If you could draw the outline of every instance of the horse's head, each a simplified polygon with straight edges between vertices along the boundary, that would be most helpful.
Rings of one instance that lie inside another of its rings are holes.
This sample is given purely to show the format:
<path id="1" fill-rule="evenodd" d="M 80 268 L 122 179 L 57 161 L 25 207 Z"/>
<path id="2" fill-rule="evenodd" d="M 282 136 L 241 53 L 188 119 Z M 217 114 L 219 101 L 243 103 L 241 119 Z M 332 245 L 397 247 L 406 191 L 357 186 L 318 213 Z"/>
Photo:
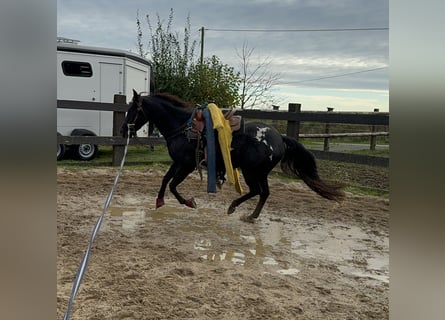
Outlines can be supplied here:
<path id="1" fill-rule="evenodd" d="M 133 88 L 133 99 L 131 103 L 124 122 L 121 129 L 121 134 L 125 139 L 128 135 L 128 130 L 130 127 L 130 137 L 136 136 L 136 132 L 148 121 L 142 107 L 142 98 Z"/>

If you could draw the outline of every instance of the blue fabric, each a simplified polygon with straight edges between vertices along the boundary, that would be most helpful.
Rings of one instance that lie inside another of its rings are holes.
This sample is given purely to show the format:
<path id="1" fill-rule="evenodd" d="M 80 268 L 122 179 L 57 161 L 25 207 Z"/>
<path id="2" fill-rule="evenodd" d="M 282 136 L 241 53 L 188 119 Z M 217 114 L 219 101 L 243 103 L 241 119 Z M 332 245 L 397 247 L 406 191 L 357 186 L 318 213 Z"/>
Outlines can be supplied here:
<path id="1" fill-rule="evenodd" d="M 216 157 L 215 138 L 212 118 L 210 112 L 207 108 L 203 108 L 203 116 L 205 120 L 205 130 L 207 145 L 206 143 L 207 151 L 207 173 L 208 177 L 207 186 L 207 191 L 210 193 L 216 193 Z"/>

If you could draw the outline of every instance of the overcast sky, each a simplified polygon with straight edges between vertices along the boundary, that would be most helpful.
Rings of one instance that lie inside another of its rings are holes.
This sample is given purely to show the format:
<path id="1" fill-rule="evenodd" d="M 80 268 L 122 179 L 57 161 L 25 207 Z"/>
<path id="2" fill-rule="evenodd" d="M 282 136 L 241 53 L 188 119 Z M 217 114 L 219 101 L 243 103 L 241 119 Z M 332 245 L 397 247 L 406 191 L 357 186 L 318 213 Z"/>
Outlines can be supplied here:
<path id="1" fill-rule="evenodd" d="M 326 110 L 326 106 L 334 107 L 336 111 L 371 111 L 375 108 L 388 112 L 389 88 L 389 65 L 388 30 L 340 31 L 286 31 L 276 32 L 272 30 L 305 30 L 383 28 L 389 28 L 389 0 L 253 0 L 249 1 L 233 0 L 216 1 L 208 0 L 129 0 L 125 1 L 109 0 L 57 0 L 57 35 L 78 40 L 84 45 L 114 48 L 137 51 L 136 38 L 137 33 L 136 20 L 138 10 L 143 23 L 144 45 L 148 44 L 149 32 L 144 18 L 148 14 L 154 25 L 157 13 L 166 22 L 172 7 L 174 11 L 173 28 L 182 35 L 187 16 L 190 16 L 191 30 L 191 40 L 197 40 L 196 54 L 199 55 L 200 28 L 205 27 L 204 56 L 217 55 L 225 63 L 238 68 L 240 61 L 237 55 L 245 42 L 255 50 L 250 61 L 270 60 L 269 70 L 280 75 L 278 83 L 274 88 L 275 103 L 285 110 L 289 102 L 302 103 L 302 110 Z M 211 29 L 225 29 L 218 31 Z"/>

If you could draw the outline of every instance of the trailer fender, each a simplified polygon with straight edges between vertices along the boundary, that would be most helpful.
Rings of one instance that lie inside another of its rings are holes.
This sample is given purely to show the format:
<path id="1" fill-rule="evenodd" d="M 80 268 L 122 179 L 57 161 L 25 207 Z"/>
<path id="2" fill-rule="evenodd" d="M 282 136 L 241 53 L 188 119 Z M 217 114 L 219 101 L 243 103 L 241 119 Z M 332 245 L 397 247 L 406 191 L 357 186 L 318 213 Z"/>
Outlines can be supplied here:
<path id="1" fill-rule="evenodd" d="M 70 135 L 73 136 L 96 136 L 96 135 L 93 131 L 86 129 L 74 129 L 71 133 Z"/>

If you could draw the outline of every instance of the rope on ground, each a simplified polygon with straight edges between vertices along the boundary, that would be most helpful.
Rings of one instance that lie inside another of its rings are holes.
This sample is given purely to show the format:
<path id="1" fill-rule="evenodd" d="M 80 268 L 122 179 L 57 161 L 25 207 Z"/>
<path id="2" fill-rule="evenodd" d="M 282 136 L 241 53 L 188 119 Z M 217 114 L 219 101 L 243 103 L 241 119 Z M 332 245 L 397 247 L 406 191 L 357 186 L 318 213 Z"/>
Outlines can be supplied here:
<path id="1" fill-rule="evenodd" d="M 121 162 L 120 167 L 115 177 L 114 183 L 111 190 L 106 199 L 102 212 L 97 221 L 93 229 L 88 245 L 87 249 L 80 264 L 75 277 L 69 301 L 65 315 L 63 320 L 68 320 L 70 315 L 71 309 L 79 288 L 82 281 L 88 265 L 89 258 L 94 241 L 102 223 L 104 216 L 110 204 L 118 181 L 122 171 L 126 156 L 128 148 L 130 137 L 130 129 L 132 125 L 130 123 L 128 126 L 128 134 L 123 156 Z"/>

